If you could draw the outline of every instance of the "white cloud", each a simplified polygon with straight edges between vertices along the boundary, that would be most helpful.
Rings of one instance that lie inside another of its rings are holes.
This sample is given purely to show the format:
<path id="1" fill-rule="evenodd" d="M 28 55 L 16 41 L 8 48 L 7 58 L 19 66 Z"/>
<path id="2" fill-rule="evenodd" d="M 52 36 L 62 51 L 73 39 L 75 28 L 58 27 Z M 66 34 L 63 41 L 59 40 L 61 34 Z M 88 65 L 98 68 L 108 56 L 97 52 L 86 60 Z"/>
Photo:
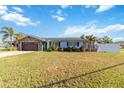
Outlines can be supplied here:
<path id="1" fill-rule="evenodd" d="M 62 11 L 61 10 L 57 10 L 57 14 L 60 15 L 62 15 Z"/>
<path id="2" fill-rule="evenodd" d="M 87 34 L 102 35 L 103 35 L 110 32 L 115 32 L 124 31 L 124 25 L 120 24 L 109 25 L 105 27 L 100 28 L 95 25 L 97 24 L 91 24 L 93 25 L 89 24 L 91 25 L 87 24 L 83 26 L 81 26 L 81 25 L 69 27 L 66 28 L 63 35 L 60 36 L 72 36 L 76 35 L 80 36 L 80 35 L 84 34 L 88 35 Z"/>
<path id="3" fill-rule="evenodd" d="M 109 10 L 115 6 L 113 5 L 100 5 L 98 9 L 97 8 L 96 13 L 104 12 L 105 11 Z"/>
<path id="4" fill-rule="evenodd" d="M 86 5 L 82 7 L 89 8 L 97 8 L 97 5 Z"/>
<path id="5" fill-rule="evenodd" d="M 14 8 L 16 11 L 15 12 L 11 12 L 8 10 L 7 6 L 0 6 L 0 15 L 1 15 L 0 19 L 11 22 L 15 23 L 16 24 L 22 26 L 32 25 L 32 26 L 35 26 L 38 25 L 40 23 L 38 20 L 37 22 L 33 22 L 30 18 L 26 17 L 22 14 L 19 13 L 19 12 L 23 12 L 18 8 L 17 7 L 11 7 Z M 17 12 L 18 11 L 18 12 Z"/>
<path id="6" fill-rule="evenodd" d="M 88 21 L 87 25 L 91 25 L 96 24 L 100 21 L 96 20 L 94 20 L 89 22 Z"/>
<path id="7" fill-rule="evenodd" d="M 90 5 L 86 5 L 85 8 L 90 8 Z"/>
<path id="8" fill-rule="evenodd" d="M 16 9 L 16 13 L 17 12 L 23 13 L 23 10 L 21 8 L 17 7 L 12 7 L 15 11 Z"/>
<path id="9" fill-rule="evenodd" d="M 58 10 L 54 12 L 55 11 L 51 11 L 52 15 L 52 18 L 56 19 L 59 23 L 60 22 L 64 21 L 66 16 L 68 15 L 61 10 L 59 8 Z"/>
<path id="10" fill-rule="evenodd" d="M 1 18 L 4 20 L 16 23 L 18 25 L 25 26 L 29 25 L 33 25 L 33 26 L 38 24 L 33 22 L 32 21 L 30 18 L 28 18 L 21 14 L 14 12 L 10 13 L 8 13 L 2 16 Z"/>
<path id="11" fill-rule="evenodd" d="M 58 19 L 56 20 L 60 22 L 65 20 L 65 18 L 61 16 L 55 15 L 51 16 L 56 19 Z"/>
<path id="12" fill-rule="evenodd" d="M 6 6 L 0 6 L 0 15 L 6 14 L 8 9 Z"/>
<path id="13" fill-rule="evenodd" d="M 60 4 L 61 8 L 65 9 L 68 8 L 72 8 L 72 6 L 70 5 L 61 5 Z"/>
<path id="14" fill-rule="evenodd" d="M 29 8 L 31 8 L 31 6 L 29 5 L 26 6 Z"/>
<path id="15" fill-rule="evenodd" d="M 114 38 L 113 39 L 114 42 L 120 41 L 124 41 L 124 37 L 116 37 Z"/>

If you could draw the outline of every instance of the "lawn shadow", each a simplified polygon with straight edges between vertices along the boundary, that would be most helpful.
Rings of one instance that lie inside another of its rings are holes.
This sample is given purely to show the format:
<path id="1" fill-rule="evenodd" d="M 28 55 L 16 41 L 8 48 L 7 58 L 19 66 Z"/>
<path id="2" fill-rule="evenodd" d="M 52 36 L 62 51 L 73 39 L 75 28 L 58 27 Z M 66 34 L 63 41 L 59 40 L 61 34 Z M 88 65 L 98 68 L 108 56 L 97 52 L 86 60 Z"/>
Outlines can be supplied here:
<path id="1" fill-rule="evenodd" d="M 39 88 L 48 87 L 58 84 L 68 82 L 66 81 L 72 80 L 77 78 L 82 77 L 93 74 L 99 72 L 107 70 L 113 68 L 123 65 L 124 65 L 124 63 L 120 63 L 115 65 L 110 66 L 100 69 L 87 73 L 78 75 L 76 76 L 65 79 L 55 82 L 47 84 L 47 85 L 40 86 Z"/>

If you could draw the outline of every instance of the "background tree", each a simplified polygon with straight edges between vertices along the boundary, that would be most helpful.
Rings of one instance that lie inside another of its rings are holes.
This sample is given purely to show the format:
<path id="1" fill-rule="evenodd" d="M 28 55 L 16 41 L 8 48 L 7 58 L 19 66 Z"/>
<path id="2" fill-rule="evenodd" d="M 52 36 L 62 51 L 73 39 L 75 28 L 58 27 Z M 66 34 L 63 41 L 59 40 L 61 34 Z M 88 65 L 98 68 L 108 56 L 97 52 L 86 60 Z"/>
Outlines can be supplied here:
<path id="1" fill-rule="evenodd" d="M 15 34 L 14 35 L 14 45 L 18 50 L 18 41 L 26 36 L 24 35 L 26 34 L 21 33 L 17 33 Z"/>
<path id="2" fill-rule="evenodd" d="M 86 38 L 86 40 L 88 43 L 88 47 L 91 52 L 92 48 L 93 46 L 94 48 L 94 44 L 97 39 L 97 37 L 93 35 L 88 35 L 84 37 Z"/>
<path id="3" fill-rule="evenodd" d="M 104 36 L 103 38 L 103 42 L 104 44 L 108 43 L 112 43 L 113 42 L 111 38 L 107 36 Z"/>
<path id="4" fill-rule="evenodd" d="M 14 34 L 15 41 L 17 42 L 21 39 L 25 37 L 25 34 L 21 33 L 18 33 Z"/>
<path id="5" fill-rule="evenodd" d="M 103 43 L 103 38 L 97 38 L 97 43 L 101 43 L 99 44 Z"/>

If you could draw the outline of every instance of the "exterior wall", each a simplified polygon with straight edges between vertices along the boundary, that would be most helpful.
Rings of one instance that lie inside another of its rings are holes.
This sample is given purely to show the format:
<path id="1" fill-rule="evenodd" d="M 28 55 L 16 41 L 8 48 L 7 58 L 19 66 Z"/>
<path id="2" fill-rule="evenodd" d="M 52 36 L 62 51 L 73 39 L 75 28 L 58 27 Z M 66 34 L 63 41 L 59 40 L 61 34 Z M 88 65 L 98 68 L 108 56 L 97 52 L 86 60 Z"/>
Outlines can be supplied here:
<path id="1" fill-rule="evenodd" d="M 43 46 L 42 42 L 38 42 L 38 51 L 42 51 L 43 50 Z"/>
<path id="2" fill-rule="evenodd" d="M 83 46 L 83 42 L 80 41 L 79 43 L 79 47 L 82 47 Z"/>

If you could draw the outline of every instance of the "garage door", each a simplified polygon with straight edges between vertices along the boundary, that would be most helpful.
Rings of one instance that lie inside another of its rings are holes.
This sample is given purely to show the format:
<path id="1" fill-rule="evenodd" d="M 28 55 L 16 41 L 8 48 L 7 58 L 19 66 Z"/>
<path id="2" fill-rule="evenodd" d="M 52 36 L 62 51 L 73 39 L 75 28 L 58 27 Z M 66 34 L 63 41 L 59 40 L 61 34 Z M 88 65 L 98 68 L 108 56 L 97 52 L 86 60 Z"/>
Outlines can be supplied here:
<path id="1" fill-rule="evenodd" d="M 22 45 L 22 50 L 27 51 L 38 51 L 38 43 L 36 42 L 23 42 Z"/>

